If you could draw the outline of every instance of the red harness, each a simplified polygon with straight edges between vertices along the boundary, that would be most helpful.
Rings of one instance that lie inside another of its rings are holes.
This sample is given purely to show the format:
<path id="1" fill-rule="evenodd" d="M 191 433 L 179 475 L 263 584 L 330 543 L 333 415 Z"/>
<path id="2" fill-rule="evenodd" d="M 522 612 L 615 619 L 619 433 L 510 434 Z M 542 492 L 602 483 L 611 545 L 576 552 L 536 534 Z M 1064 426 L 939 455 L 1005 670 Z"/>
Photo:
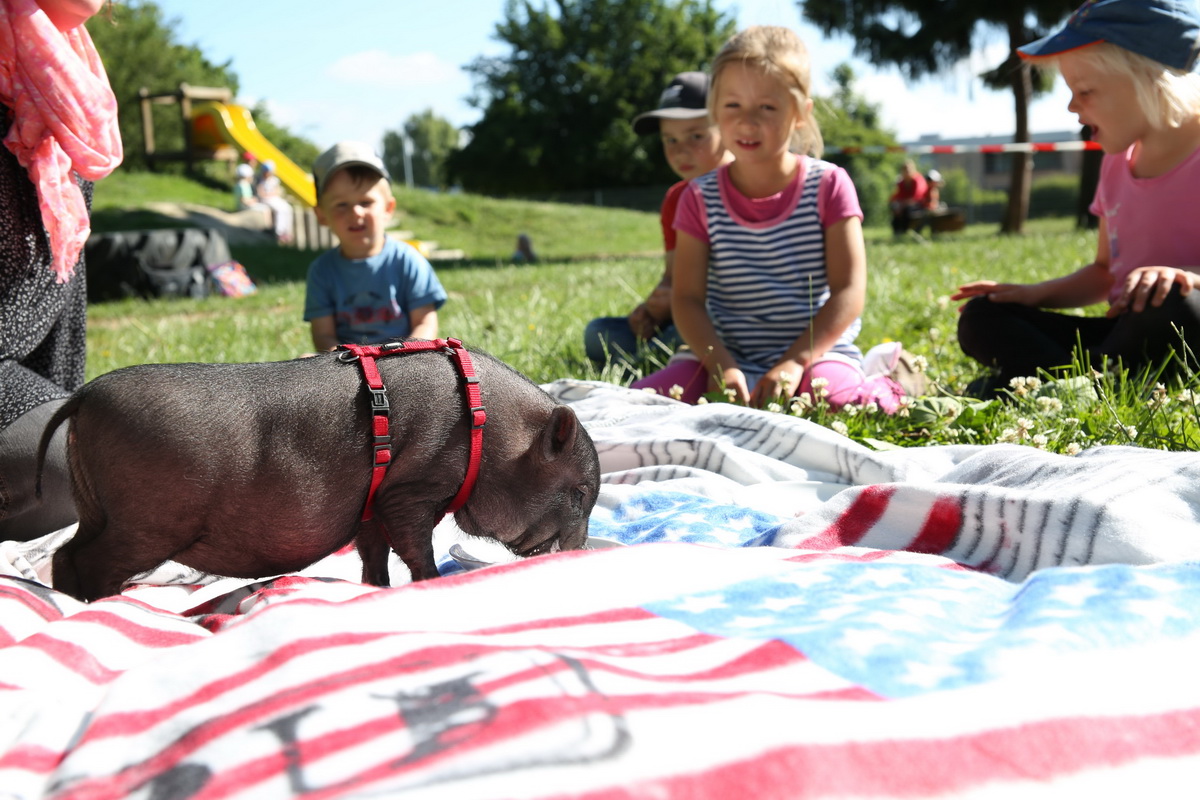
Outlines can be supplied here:
<path id="1" fill-rule="evenodd" d="M 349 344 L 339 345 L 339 359 L 344 362 L 358 361 L 371 395 L 374 443 L 372 479 L 361 520 L 366 521 L 373 517 L 373 503 L 376 492 L 383 480 L 391 460 L 389 425 L 389 404 L 382 379 L 375 362 L 375 358 L 418 352 L 440 350 L 450 355 L 464 381 L 464 388 L 471 425 L 469 458 L 466 475 L 459 490 L 445 512 L 450 515 L 463 506 L 469 497 L 478 474 L 481 460 L 483 428 L 487 419 L 479 384 L 470 355 L 459 340 L 450 338 L 427 341 L 419 340 L 388 343 L 376 346 Z"/>

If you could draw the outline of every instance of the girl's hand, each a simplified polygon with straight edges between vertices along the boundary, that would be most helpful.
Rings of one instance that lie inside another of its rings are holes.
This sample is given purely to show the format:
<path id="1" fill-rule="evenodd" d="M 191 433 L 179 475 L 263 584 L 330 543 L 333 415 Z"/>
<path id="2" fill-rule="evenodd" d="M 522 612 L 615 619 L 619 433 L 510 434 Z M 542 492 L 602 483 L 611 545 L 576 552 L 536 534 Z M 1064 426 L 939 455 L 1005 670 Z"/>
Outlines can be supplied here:
<path id="1" fill-rule="evenodd" d="M 642 303 L 633 310 L 627 318 L 631 329 L 637 338 L 644 340 L 649 340 L 657 330 L 658 325 L 646 304 Z"/>
<path id="2" fill-rule="evenodd" d="M 949 298 L 954 301 L 961 300 L 967 300 L 975 297 L 986 296 L 994 302 L 1015 303 L 1026 305 L 1034 305 L 1033 300 L 1029 293 L 1029 286 L 1024 284 L 999 283 L 994 281 L 986 280 L 974 282 L 960 286 L 954 295 Z"/>
<path id="3" fill-rule="evenodd" d="M 790 359 L 785 359 L 768 371 L 754 388 L 749 400 L 750 404 L 755 407 L 765 407 L 768 403 L 777 401 L 782 396 L 790 397 L 796 392 L 805 368 L 798 362 Z"/>
<path id="4" fill-rule="evenodd" d="M 1174 285 L 1179 285 L 1181 295 L 1187 295 L 1200 279 L 1196 274 L 1180 268 L 1158 266 L 1137 268 L 1133 270 L 1127 275 L 1121 293 L 1111 304 L 1106 316 L 1111 318 L 1128 311 L 1139 313 L 1145 310 L 1148 301 L 1154 307 L 1161 306 Z"/>
<path id="5" fill-rule="evenodd" d="M 750 400 L 750 393 L 744 372 L 737 368 L 724 369 L 720 374 L 710 377 L 708 391 L 726 391 L 733 390 L 734 394 L 730 401 L 742 405 L 747 405 Z"/>

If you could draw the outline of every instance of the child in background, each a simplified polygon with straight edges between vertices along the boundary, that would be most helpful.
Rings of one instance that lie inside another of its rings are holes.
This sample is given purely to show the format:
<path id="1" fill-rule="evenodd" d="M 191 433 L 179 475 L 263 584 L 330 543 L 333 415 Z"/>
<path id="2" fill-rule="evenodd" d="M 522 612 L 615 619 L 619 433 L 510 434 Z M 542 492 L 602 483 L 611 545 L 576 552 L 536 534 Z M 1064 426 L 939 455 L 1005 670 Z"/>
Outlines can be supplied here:
<path id="1" fill-rule="evenodd" d="M 1094 0 L 1079 7 L 1060 32 L 1020 48 L 1021 55 L 1042 65 L 1055 63 L 1073 94 L 1068 107 L 1090 131 L 1105 153 L 1099 183 L 1091 209 L 1099 218 L 1099 237 L 1095 261 L 1070 274 L 1034 284 L 1013 284 L 982 280 L 962 285 L 951 298 L 970 300 L 962 309 L 957 333 L 963 352 L 999 372 L 972 387 L 981 397 L 1007 387 L 1012 379 L 1070 365 L 1078 342 L 1098 369 L 1119 362 L 1132 371 L 1158 364 L 1172 352 L 1184 356 L 1179 336 L 1193 353 L 1200 352 L 1200 277 L 1200 234 L 1193 213 L 1200 180 L 1200 77 L 1197 55 L 1200 38 L 1200 16 L 1194 0 Z M 1106 317 L 1080 317 L 1043 310 L 1084 306 L 1105 300 L 1110 304 Z"/>
<path id="2" fill-rule="evenodd" d="M 663 201 L 660 215 L 663 235 L 665 259 L 663 275 L 651 294 L 626 317 L 597 318 L 590 322 L 584 332 L 585 351 L 598 370 L 611 361 L 627 364 L 627 357 L 636 353 L 639 342 L 657 338 L 669 350 L 673 350 L 681 343 L 672 322 L 670 297 L 676 241 L 674 220 L 679 198 L 688 182 L 732 160 L 732 154 L 725 148 L 715 125 L 709 120 L 707 108 L 708 76 L 702 72 L 685 72 L 675 76 L 661 95 L 658 109 L 641 114 L 633 120 L 633 131 L 639 135 L 659 134 L 664 154 L 671 169 L 682 179 L 668 189 Z"/>
<path id="3" fill-rule="evenodd" d="M 273 160 L 264 160 L 260 166 L 261 171 L 255 186 L 255 191 L 258 201 L 270 208 L 274 232 L 278 241 L 285 244 L 291 243 L 293 228 L 293 208 L 283 195 L 282 184 L 275 170 L 276 166 Z"/>
<path id="4" fill-rule="evenodd" d="M 448 298 L 428 261 L 410 245 L 394 240 L 385 233 L 395 208 L 388 174 L 382 161 L 367 144 L 343 141 L 321 154 L 313 165 L 317 196 L 316 216 L 338 236 L 339 245 L 316 258 L 309 267 L 304 319 L 310 322 L 313 343 L 318 351 L 332 350 L 341 343 L 374 344 L 405 338 L 435 339 L 438 333 L 437 310 Z"/>
<path id="5" fill-rule="evenodd" d="M 859 202 L 848 173 L 830 163 L 792 152 L 819 153 L 824 145 L 811 108 L 809 59 L 797 34 L 783 27 L 759 26 L 738 33 L 722 48 L 713 65 L 708 109 L 735 160 L 688 185 L 679 203 L 672 303 L 675 322 L 691 352 L 677 354 L 666 368 L 632 384 L 667 394 L 678 384 L 685 402 L 695 403 L 706 390 L 725 389 L 739 402 L 759 406 L 799 391 L 811 395 L 813 378 L 824 378 L 831 406 L 874 402 L 887 412 L 898 410 L 904 390 L 888 376 L 866 378 L 855 341 L 865 300 L 866 263 Z"/>

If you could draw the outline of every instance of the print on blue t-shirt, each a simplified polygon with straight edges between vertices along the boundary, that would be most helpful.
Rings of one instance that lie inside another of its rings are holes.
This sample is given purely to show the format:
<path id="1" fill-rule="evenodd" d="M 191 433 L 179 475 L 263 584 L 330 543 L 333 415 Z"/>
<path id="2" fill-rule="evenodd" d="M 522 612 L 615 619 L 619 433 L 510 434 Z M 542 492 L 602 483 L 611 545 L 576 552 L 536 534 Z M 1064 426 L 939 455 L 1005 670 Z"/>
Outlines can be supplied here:
<path id="1" fill-rule="evenodd" d="M 411 334 L 410 311 L 430 304 L 439 309 L 448 297 L 428 261 L 410 245 L 389 238 L 379 254 L 365 259 L 345 259 L 338 248 L 327 251 L 313 261 L 309 268 L 304 321 L 333 315 L 339 342 L 368 344 L 403 338 Z"/>

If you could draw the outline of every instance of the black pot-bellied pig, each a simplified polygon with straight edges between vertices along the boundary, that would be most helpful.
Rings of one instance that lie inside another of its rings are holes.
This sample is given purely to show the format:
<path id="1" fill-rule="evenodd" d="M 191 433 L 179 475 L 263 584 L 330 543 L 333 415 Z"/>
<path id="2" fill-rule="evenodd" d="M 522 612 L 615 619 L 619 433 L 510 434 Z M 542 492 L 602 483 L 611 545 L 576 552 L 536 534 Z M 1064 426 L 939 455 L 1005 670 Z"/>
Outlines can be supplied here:
<path id="1" fill-rule="evenodd" d="M 242 364 L 157 364 L 127 367 L 96 378 L 77 391 L 49 421 L 42 443 L 68 418 L 68 458 L 80 527 L 53 558 L 53 587 L 86 601 L 117 593 L 128 579 L 169 559 L 205 572 L 252 579 L 299 570 L 355 540 L 363 561 L 363 581 L 388 586 L 387 555 L 389 542 L 417 581 L 437 576 L 431 534 L 468 476 L 474 428 L 486 417 L 473 488 L 454 518 L 466 533 L 498 539 L 520 556 L 583 547 L 600 480 L 596 448 L 570 408 L 559 404 L 517 371 L 454 340 L 386 344 L 392 350 L 421 347 L 421 351 L 361 360 L 346 351 L 283 362 Z M 366 515 L 364 509 L 382 445 L 391 455 Z M 374 365 L 385 388 L 373 392 L 366 383 L 367 362 Z M 469 407 L 467 396 L 475 389 L 484 409 Z M 381 414 L 386 434 L 377 438 Z"/>

